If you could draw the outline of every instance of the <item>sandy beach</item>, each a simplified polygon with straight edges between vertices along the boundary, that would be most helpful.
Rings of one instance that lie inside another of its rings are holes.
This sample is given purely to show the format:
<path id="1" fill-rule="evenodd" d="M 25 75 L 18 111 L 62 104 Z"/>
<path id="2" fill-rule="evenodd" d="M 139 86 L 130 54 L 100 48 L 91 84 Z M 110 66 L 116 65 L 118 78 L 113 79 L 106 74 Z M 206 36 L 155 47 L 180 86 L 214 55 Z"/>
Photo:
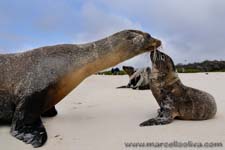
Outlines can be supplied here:
<path id="1" fill-rule="evenodd" d="M 207 75 L 203 73 L 198 73 L 194 74 L 178 74 L 184 84 L 196 88 L 209 92 L 215 97 L 217 103 L 218 109 L 216 117 L 210 120 L 202 121 L 188 121 L 176 120 L 172 123 L 168 125 L 147 127 L 139 127 L 140 123 L 157 115 L 158 106 L 150 90 L 141 91 L 128 89 L 116 89 L 116 87 L 127 84 L 128 80 L 128 76 L 100 76 L 94 75 L 88 78 L 79 85 L 75 90 L 56 106 L 59 113 L 55 118 L 42 119 L 48 132 L 48 140 L 46 144 L 39 149 L 44 150 L 116 150 L 151 149 L 149 148 L 131 148 L 125 147 L 124 143 L 135 142 L 174 142 L 172 141 L 185 142 L 189 141 L 196 142 L 223 142 L 223 148 L 211 148 L 214 149 L 225 149 L 225 102 L 224 98 L 225 92 L 225 73 L 210 73 Z M 0 125 L 0 150 L 14 150 L 18 149 L 25 150 L 33 149 L 31 145 L 27 145 L 13 137 L 9 134 L 10 126 L 4 126 Z"/>

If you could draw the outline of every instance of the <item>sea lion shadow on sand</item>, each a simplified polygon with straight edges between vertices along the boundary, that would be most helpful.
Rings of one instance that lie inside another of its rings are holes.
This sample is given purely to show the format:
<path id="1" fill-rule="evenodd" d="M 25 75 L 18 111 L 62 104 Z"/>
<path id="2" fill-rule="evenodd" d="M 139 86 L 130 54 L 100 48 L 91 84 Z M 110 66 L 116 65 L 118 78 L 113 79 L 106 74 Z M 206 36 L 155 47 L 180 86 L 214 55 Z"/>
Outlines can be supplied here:
<path id="1" fill-rule="evenodd" d="M 183 85 L 177 73 L 172 59 L 167 55 L 157 50 L 153 51 L 155 52 L 151 52 L 152 69 L 151 76 L 151 82 L 150 86 L 152 93 L 160 107 L 158 111 L 158 116 L 154 118 L 148 120 L 140 124 L 140 126 L 162 125 L 171 123 L 175 118 L 182 120 L 206 120 L 211 118 L 215 116 L 217 109 L 216 103 L 212 95 L 203 91 L 189 87 Z"/>

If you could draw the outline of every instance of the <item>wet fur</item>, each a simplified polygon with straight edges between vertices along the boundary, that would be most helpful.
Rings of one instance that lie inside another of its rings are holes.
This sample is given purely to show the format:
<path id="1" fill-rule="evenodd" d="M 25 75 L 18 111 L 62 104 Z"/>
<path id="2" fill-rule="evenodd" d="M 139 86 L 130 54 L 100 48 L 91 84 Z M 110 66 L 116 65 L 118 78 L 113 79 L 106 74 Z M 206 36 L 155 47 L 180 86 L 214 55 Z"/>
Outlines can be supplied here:
<path id="1" fill-rule="evenodd" d="M 152 68 L 151 89 L 152 92 L 156 100 L 160 107 L 158 111 L 158 116 L 142 123 L 139 125 L 142 126 L 161 125 L 170 123 L 176 118 L 184 120 L 204 120 L 209 119 L 215 116 L 217 109 L 216 103 L 212 95 L 203 91 L 186 86 L 182 84 L 175 71 L 175 67 L 172 59 L 167 55 L 157 50 L 157 51 L 151 53 Z"/>

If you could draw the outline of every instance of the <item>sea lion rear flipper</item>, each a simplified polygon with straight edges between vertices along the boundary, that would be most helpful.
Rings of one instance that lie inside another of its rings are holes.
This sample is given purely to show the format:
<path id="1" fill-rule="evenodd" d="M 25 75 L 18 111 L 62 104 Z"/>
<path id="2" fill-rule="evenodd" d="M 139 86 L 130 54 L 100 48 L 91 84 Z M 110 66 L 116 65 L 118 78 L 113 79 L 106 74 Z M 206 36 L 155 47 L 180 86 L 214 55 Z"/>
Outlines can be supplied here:
<path id="1" fill-rule="evenodd" d="M 51 108 L 45 112 L 41 114 L 41 117 L 53 117 L 57 115 L 58 113 L 54 105 L 52 108 Z"/>
<path id="2" fill-rule="evenodd" d="M 32 144 L 34 148 L 42 146 L 47 140 L 47 133 L 45 128 L 41 120 L 39 112 L 35 112 L 35 110 L 40 110 L 36 104 L 37 108 L 36 109 L 32 109 L 33 104 L 32 106 L 29 102 L 25 102 L 29 100 L 26 100 L 22 101 L 18 104 L 16 109 L 14 115 L 12 122 L 11 131 L 11 135 L 24 142 L 28 144 Z M 30 107 L 29 109 L 27 108 Z"/>
<path id="3" fill-rule="evenodd" d="M 173 112 L 169 109 L 163 109 L 161 108 L 158 112 L 158 116 L 155 118 L 153 118 L 143 122 L 143 123 L 140 124 L 140 126 L 148 126 L 159 125 L 163 125 L 171 123 L 174 119 L 172 113 Z"/>

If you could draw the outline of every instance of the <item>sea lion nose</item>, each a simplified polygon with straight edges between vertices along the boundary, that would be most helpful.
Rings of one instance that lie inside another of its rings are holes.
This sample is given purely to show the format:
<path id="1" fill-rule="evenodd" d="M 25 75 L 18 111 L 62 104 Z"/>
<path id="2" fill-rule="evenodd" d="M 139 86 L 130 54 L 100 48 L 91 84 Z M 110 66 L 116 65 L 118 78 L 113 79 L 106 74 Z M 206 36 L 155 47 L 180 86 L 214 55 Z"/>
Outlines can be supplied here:
<path id="1" fill-rule="evenodd" d="M 162 42 L 160 40 L 156 40 L 156 45 L 157 47 L 161 46 Z"/>
<path id="2" fill-rule="evenodd" d="M 151 37 L 149 40 L 147 48 L 149 51 L 152 51 L 156 49 L 161 46 L 162 42 L 161 44 L 161 41 L 155 38 Z"/>
<path id="3" fill-rule="evenodd" d="M 151 41 L 150 44 L 151 42 L 151 46 L 156 47 L 157 47 L 161 46 L 162 42 L 159 40 L 153 37 L 148 33 L 145 32 L 144 34 L 146 38 L 147 39 Z"/>
<path id="4" fill-rule="evenodd" d="M 160 46 L 161 46 L 162 42 L 160 40 L 153 38 L 152 46 L 156 47 L 156 48 Z"/>

